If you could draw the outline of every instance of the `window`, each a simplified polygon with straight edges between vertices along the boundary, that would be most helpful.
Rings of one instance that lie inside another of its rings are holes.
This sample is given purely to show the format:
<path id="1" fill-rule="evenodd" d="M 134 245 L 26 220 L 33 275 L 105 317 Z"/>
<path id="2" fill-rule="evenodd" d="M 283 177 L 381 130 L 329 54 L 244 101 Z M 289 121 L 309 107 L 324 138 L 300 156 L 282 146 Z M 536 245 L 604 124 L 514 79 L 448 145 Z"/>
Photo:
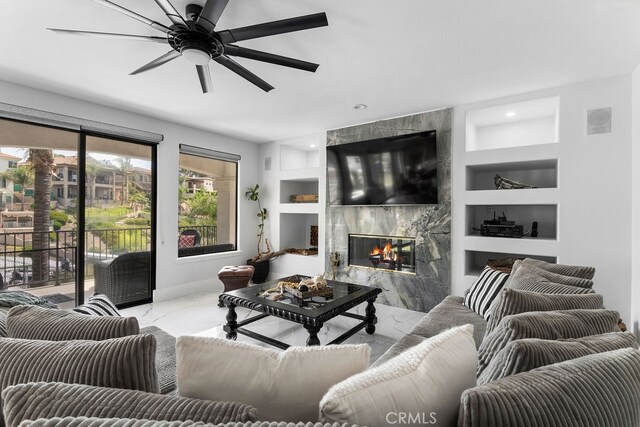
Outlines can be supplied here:
<path id="1" fill-rule="evenodd" d="M 237 176 L 239 156 L 185 145 L 181 145 L 179 161 L 179 184 L 178 199 L 179 221 L 178 256 L 183 257 L 236 250 L 237 232 L 236 214 L 237 210 Z"/>
<path id="2" fill-rule="evenodd" d="M 8 161 L 8 168 L 17 168 L 18 164 L 16 161 Z"/>

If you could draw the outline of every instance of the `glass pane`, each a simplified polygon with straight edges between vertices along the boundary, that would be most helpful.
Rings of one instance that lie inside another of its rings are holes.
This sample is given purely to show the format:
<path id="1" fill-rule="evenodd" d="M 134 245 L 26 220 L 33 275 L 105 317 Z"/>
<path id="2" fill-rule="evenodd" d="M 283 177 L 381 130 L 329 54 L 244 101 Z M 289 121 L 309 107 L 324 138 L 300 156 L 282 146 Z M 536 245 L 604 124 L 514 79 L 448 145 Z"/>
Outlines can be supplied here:
<path id="1" fill-rule="evenodd" d="M 236 249 L 236 211 L 237 189 L 237 163 L 184 154 L 180 154 L 179 193 L 178 256 L 183 257 L 218 252 L 231 251 Z"/>
<path id="2" fill-rule="evenodd" d="M 77 248 L 77 177 L 66 173 L 69 167 L 76 164 L 79 138 L 78 133 L 0 119 L 0 286 L 8 290 L 22 290 L 47 299 L 63 308 L 75 307 L 75 272 Z"/>
<path id="3" fill-rule="evenodd" d="M 115 304 L 130 304 L 151 298 L 152 278 L 151 274 L 153 251 L 152 207 L 153 147 L 112 139 L 87 136 L 85 219 L 85 266 L 84 279 L 85 299 L 95 292 L 106 294 Z"/>

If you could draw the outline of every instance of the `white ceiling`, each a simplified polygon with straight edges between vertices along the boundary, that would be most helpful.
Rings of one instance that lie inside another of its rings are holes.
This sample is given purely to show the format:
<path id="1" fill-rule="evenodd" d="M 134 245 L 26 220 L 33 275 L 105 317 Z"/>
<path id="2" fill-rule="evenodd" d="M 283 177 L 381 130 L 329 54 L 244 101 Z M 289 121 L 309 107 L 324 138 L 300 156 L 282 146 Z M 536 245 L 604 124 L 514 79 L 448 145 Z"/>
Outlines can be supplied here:
<path id="1" fill-rule="evenodd" d="M 3 0 L 0 9 L 3 20 L 0 30 L 0 79 L 100 103 L 258 142 L 288 138 L 379 119 L 583 81 L 630 73 L 640 62 L 640 0 L 238 0 L 231 0 L 216 29 L 231 28 L 324 11 L 328 15 L 329 27 L 247 41 L 237 44 L 322 64 L 315 74 L 239 58 L 238 61 L 277 88 L 267 94 L 217 64 L 211 64 L 214 92 L 203 96 L 194 67 L 181 59 L 134 77 L 127 73 L 170 50 L 162 45 L 137 41 L 55 35 L 44 28 L 51 27 L 140 34 L 162 35 L 149 27 L 90 0 Z M 153 0 L 113 0 L 119 4 L 162 23 L 169 23 Z M 179 12 L 190 2 L 203 4 L 204 0 L 172 0 Z M 351 107 L 360 102 L 370 106 L 359 112 Z"/>

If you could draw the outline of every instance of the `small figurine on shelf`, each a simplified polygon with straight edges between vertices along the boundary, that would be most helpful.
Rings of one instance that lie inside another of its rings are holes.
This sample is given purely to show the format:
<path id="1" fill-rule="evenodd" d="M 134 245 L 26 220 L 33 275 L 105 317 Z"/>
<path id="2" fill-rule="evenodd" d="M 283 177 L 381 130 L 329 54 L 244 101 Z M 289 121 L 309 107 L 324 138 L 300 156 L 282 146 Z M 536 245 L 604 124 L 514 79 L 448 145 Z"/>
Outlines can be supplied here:
<path id="1" fill-rule="evenodd" d="M 337 269 L 340 265 L 341 260 L 340 257 L 340 253 L 336 252 L 332 252 L 330 256 L 330 259 L 332 267 L 332 280 L 336 281 L 336 273 Z"/>

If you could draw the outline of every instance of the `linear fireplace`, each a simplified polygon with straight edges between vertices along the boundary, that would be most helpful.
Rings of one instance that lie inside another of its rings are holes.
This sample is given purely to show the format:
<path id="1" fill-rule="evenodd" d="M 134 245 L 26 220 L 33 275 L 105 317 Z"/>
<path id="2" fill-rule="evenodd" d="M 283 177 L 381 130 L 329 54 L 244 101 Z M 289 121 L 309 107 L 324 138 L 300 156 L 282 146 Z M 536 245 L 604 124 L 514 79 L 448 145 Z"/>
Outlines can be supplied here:
<path id="1" fill-rule="evenodd" d="M 415 238 L 410 237 L 388 236 L 349 234 L 348 263 L 351 266 L 361 267 L 401 273 L 416 274 L 415 245 Z"/>

